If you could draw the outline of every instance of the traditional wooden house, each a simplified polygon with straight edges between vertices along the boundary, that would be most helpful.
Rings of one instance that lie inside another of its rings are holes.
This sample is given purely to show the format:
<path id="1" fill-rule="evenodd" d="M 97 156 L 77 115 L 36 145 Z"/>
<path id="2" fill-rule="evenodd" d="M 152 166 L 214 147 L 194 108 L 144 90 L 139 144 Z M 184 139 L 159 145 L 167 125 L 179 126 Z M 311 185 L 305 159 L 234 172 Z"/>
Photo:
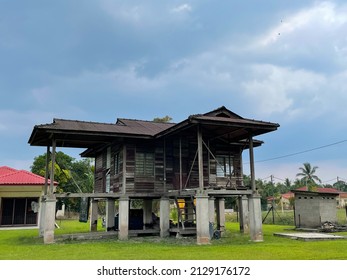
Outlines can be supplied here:
<path id="1" fill-rule="evenodd" d="M 253 148 L 263 143 L 252 138 L 278 129 L 279 124 L 243 118 L 224 107 L 222 107 L 207 113 L 191 116 L 179 123 L 165 123 L 128 119 L 118 119 L 116 123 L 101 123 L 56 119 L 51 124 L 35 125 L 28 143 L 34 146 L 46 146 L 49 153 L 52 146 L 52 158 L 53 162 L 56 147 L 86 148 L 81 156 L 95 158 L 95 193 L 82 195 L 91 198 L 91 218 L 92 230 L 97 218 L 95 207 L 97 199 L 107 199 L 106 228 L 112 228 L 115 224 L 115 200 L 119 201 L 119 209 L 117 227 L 119 239 L 127 239 L 131 231 L 129 227 L 129 202 L 133 199 L 143 199 L 143 230 L 149 230 L 147 226 L 152 223 L 152 200 L 160 200 L 159 233 L 163 238 L 173 232 L 185 234 L 189 229 L 196 232 L 198 244 L 210 243 L 211 225 L 216 224 L 221 232 L 224 227 L 224 199 L 231 196 L 239 198 L 240 218 L 240 229 L 251 234 L 251 239 L 255 241 L 263 241 L 260 201 L 255 185 Z M 55 200 L 57 196 L 49 186 L 44 198 L 46 209 L 46 226 L 42 229 L 46 242 L 51 242 L 54 238 L 54 225 L 51 218 Z M 251 186 L 244 186 L 243 181 L 242 151 L 249 149 L 251 178 Z M 185 209 L 179 212 L 180 224 L 173 226 L 170 222 L 170 200 L 180 200 Z M 70 198 L 75 195 L 81 198 L 82 194 L 69 194 Z M 51 170 L 51 179 L 54 180 L 54 170 Z"/>

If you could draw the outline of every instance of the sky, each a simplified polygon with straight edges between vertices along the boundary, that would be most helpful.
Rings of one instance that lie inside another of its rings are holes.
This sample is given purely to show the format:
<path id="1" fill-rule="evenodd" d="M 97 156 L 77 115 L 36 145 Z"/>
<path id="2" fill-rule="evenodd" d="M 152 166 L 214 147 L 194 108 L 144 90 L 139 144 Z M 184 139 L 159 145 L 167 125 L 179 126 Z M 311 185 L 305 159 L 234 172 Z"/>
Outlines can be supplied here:
<path id="1" fill-rule="evenodd" d="M 46 147 L 32 147 L 27 142 L 35 125 L 49 123 L 55 118 L 112 123 L 118 118 L 151 120 L 156 117 L 171 116 L 174 122 L 182 121 L 192 114 L 202 114 L 223 106 L 245 118 L 274 122 L 280 125 L 277 131 L 256 137 L 265 144 L 255 150 L 255 178 L 269 180 L 270 174 L 279 182 L 287 178 L 293 181 L 305 161 L 318 168 L 316 174 L 325 184 L 333 184 L 339 178 L 347 181 L 347 106 L 347 5 L 346 1 L 272 0 L 266 1 L 244 0 L 205 0 L 137 1 L 101 0 L 95 1 L 75 0 L 43 1 L 37 0 L 0 0 L 0 165 L 29 170 L 34 158 L 46 152 Z M 77 159 L 82 149 L 68 149 L 63 151 Z M 244 171 L 248 175 L 249 159 L 245 152 Z"/>

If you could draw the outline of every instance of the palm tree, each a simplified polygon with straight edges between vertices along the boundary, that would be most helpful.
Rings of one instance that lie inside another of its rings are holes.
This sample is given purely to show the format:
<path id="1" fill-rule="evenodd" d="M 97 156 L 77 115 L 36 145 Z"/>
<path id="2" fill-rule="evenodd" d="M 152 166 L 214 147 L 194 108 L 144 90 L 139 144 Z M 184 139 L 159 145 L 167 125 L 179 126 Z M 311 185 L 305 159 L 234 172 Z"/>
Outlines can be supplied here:
<path id="1" fill-rule="evenodd" d="M 318 176 L 315 175 L 315 173 L 318 167 L 317 166 L 311 167 L 311 164 L 309 163 L 304 163 L 303 166 L 298 169 L 302 171 L 301 172 L 296 174 L 297 177 L 301 177 L 301 181 L 304 181 L 309 191 L 311 191 L 313 186 L 314 186 L 318 183 L 317 182 L 321 183 L 321 181 Z"/>

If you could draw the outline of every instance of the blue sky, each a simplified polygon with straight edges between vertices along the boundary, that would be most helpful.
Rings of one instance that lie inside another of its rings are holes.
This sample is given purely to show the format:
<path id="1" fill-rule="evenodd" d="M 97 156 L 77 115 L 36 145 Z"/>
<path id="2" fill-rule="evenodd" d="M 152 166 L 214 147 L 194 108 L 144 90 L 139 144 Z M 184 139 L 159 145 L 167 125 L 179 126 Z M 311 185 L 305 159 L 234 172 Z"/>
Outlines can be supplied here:
<path id="1" fill-rule="evenodd" d="M 29 169 L 34 157 L 45 152 L 45 147 L 32 147 L 27 143 L 34 125 L 52 122 L 53 118 L 60 118 L 114 123 L 120 117 L 151 120 L 155 117 L 170 115 L 176 123 L 193 114 L 203 113 L 224 106 L 244 117 L 280 123 L 279 131 L 258 137 L 266 143 L 255 150 L 256 178 L 265 178 L 272 175 L 280 179 L 289 178 L 293 181 L 304 161 L 318 167 L 317 175 L 325 182 L 333 183 L 337 177 L 347 178 L 347 93 L 347 3 L 343 1 L 257 1 L 205 0 L 183 1 L 125 1 L 109 0 L 87 1 L 0 0 L 0 164 L 22 169 Z M 79 150 L 63 150 L 78 159 Z M 298 152 L 316 149 L 305 153 Z"/>

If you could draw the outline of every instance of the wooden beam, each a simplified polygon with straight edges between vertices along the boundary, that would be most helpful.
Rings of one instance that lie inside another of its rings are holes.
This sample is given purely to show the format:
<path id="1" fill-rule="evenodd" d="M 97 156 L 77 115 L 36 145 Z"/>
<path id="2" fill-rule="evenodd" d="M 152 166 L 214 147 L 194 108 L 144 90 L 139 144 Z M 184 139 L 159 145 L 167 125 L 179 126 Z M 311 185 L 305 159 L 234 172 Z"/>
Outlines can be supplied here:
<path id="1" fill-rule="evenodd" d="M 249 137 L 249 150 L 250 162 L 250 166 L 251 184 L 251 188 L 253 192 L 256 192 L 255 176 L 254 159 L 253 143 L 253 139 L 251 134 Z"/>
<path id="2" fill-rule="evenodd" d="M 44 195 L 46 195 L 48 191 L 48 182 L 49 172 L 48 168 L 49 169 L 50 153 L 50 147 L 48 144 L 46 154 L 45 172 L 45 182 L 44 191 Z"/>
<path id="3" fill-rule="evenodd" d="M 180 172 L 179 183 L 180 191 L 182 191 L 183 182 L 182 169 L 182 139 L 180 136 L 179 141 L 179 166 Z"/>
<path id="4" fill-rule="evenodd" d="M 202 127 L 198 126 L 197 138 L 198 144 L 198 161 L 199 179 L 199 187 L 200 191 L 203 191 L 204 187 L 203 169 L 203 148 L 202 133 L 201 128 Z"/>
<path id="5" fill-rule="evenodd" d="M 126 172 L 127 174 L 126 169 L 126 155 L 127 151 L 126 144 L 123 144 L 123 164 L 122 168 L 123 170 L 122 175 L 123 173 L 122 182 L 122 194 L 125 195 L 126 193 Z"/>
<path id="6" fill-rule="evenodd" d="M 52 195 L 54 191 L 54 178 L 55 168 L 56 150 L 56 141 L 53 135 L 52 142 L 52 150 L 51 165 L 50 182 L 50 186 L 49 191 L 48 193 Z"/>

